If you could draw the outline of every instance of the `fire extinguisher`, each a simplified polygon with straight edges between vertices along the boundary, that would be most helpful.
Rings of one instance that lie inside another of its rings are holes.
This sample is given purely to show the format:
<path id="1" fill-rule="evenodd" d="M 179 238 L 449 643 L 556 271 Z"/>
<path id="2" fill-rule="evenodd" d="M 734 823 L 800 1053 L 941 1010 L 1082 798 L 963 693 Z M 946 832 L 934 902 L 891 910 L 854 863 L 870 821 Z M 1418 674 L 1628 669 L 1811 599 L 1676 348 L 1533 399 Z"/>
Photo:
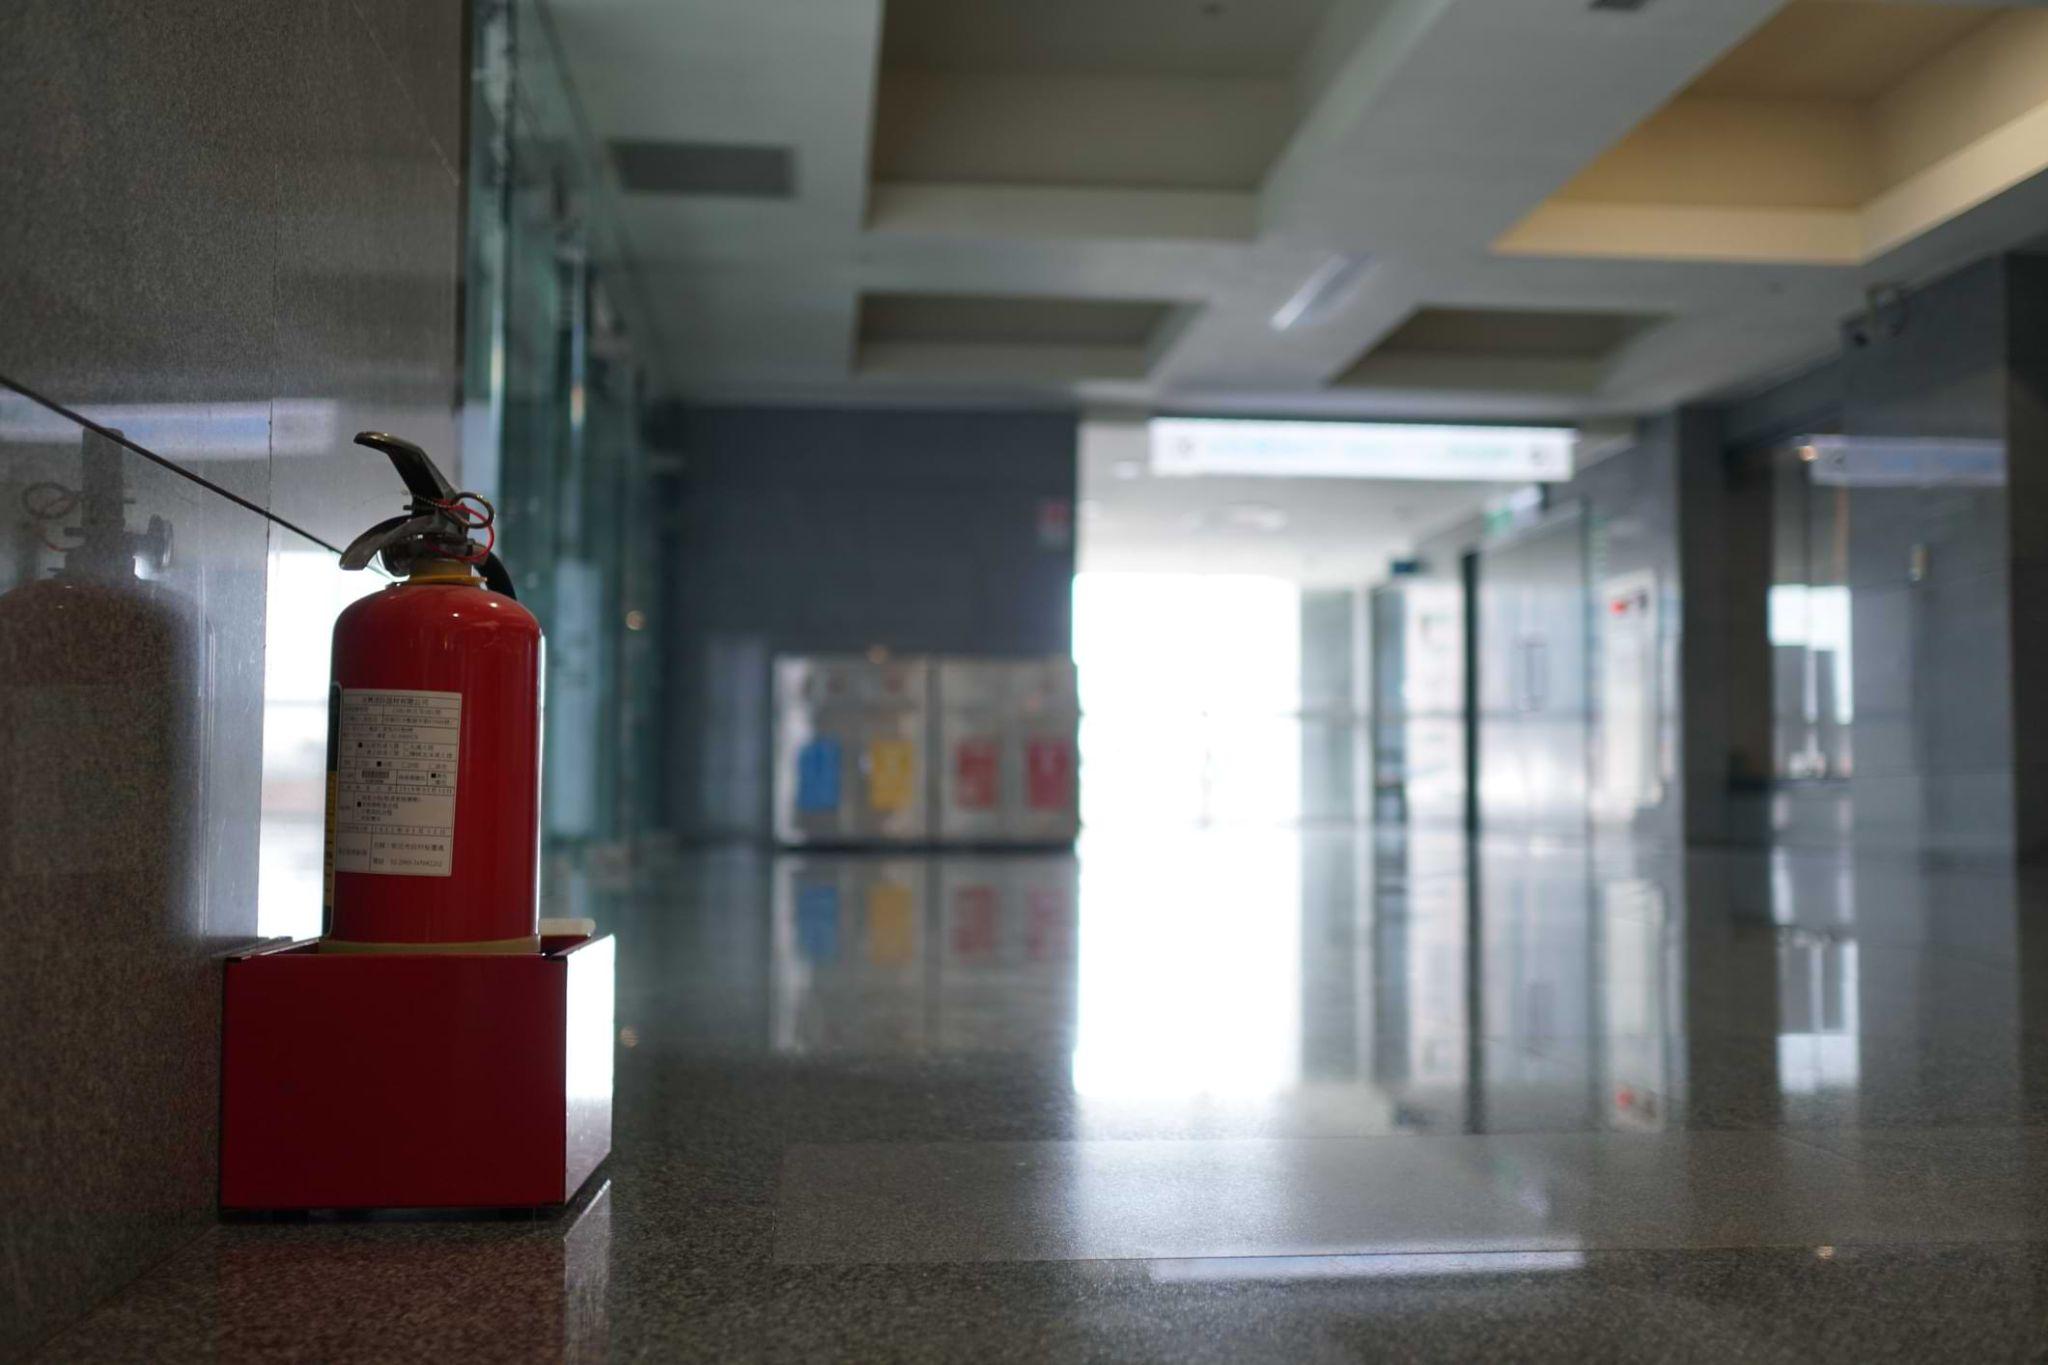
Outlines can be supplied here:
<path id="1" fill-rule="evenodd" d="M 360 571 L 375 557 L 400 581 L 351 605 L 335 621 L 330 694 L 324 949 L 345 951 L 538 952 L 538 863 L 543 639 L 535 617 L 515 600 L 511 579 L 493 551 L 495 510 L 479 495 L 456 491 L 419 446 L 383 433 L 363 432 L 355 442 L 387 454 L 412 496 L 406 513 L 366 530 L 342 554 L 341 567 Z"/>

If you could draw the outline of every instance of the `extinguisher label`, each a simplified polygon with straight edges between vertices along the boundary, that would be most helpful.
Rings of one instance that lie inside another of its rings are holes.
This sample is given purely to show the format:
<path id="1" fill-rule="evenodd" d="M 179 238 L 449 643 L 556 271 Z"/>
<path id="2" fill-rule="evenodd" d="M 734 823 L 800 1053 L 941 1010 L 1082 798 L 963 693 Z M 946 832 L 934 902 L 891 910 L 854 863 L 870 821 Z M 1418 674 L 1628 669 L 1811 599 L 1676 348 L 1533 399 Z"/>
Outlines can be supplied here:
<path id="1" fill-rule="evenodd" d="M 341 689 L 335 775 L 334 867 L 339 872 L 421 876 L 451 876 L 462 704 L 461 693 L 378 689 Z"/>

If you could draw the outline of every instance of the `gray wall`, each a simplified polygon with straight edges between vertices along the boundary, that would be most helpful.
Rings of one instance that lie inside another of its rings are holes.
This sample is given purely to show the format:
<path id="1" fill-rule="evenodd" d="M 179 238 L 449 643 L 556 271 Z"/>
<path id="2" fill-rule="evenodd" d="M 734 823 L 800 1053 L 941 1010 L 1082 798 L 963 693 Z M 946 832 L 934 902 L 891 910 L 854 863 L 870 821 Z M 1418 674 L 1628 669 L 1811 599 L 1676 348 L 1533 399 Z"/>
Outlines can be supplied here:
<path id="1" fill-rule="evenodd" d="M 2048 255 L 2014 256 L 2006 260 L 2006 410 L 2008 454 L 2009 615 L 2011 635 L 2016 840 L 2022 857 L 2030 861 L 2048 860 L 2048 708 L 2039 701 L 2048 695 Z"/>
<path id="2" fill-rule="evenodd" d="M 9 933 L 0 964 L 0 1356 L 11 1356 L 177 1244 L 212 1216 L 216 1195 L 220 951 L 257 932 L 258 854 L 267 813 L 302 817 L 320 778 L 296 752 L 264 762 L 267 588 L 282 561 L 326 570 L 334 543 L 394 509 L 390 472 L 346 444 L 356 429 L 381 426 L 452 452 L 464 47 L 460 4 L 308 0 L 283 6 L 30 1 L 10 6 L 0 58 L 0 319 L 0 376 L 122 428 L 148 455 L 105 443 L 16 393 L 0 390 L 0 912 Z M 49 611 L 50 574 L 62 564 L 81 591 L 68 614 Z M 128 549 L 144 547 L 150 581 L 138 579 Z"/>
<path id="3" fill-rule="evenodd" d="M 1072 516 L 1078 428 L 1073 414 L 1041 411 L 918 411 L 673 407 L 654 415 L 649 438 L 676 466 L 658 485 L 668 522 L 665 544 L 670 828 L 687 838 L 762 836 L 767 828 L 769 760 L 768 678 L 772 658 L 781 653 L 859 652 L 878 645 L 896 652 L 1006 655 L 1065 654 L 1071 650 Z M 1042 537 L 1039 517 L 1053 503 L 1068 520 L 1064 536 Z"/>

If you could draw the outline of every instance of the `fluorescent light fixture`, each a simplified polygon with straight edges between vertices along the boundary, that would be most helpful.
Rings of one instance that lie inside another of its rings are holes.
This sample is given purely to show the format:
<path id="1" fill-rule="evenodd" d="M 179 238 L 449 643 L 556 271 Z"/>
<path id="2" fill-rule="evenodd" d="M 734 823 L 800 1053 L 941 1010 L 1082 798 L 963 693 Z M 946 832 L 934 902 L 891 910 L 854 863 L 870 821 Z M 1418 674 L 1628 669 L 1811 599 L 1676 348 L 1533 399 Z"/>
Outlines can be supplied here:
<path id="1" fill-rule="evenodd" d="M 1575 430 L 1567 427 L 1520 427 L 1177 418 L 1154 418 L 1149 424 L 1152 472 L 1159 476 L 1205 476 L 1382 479 L 1503 482 L 1559 482 L 1572 477 Z"/>
<path id="2" fill-rule="evenodd" d="M 1298 289 L 1271 317 L 1270 326 L 1274 331 L 1285 332 L 1298 326 L 1316 326 L 1325 321 L 1347 302 L 1361 280 L 1370 261 L 1368 256 L 1339 254 L 1330 257 L 1312 272 Z"/>

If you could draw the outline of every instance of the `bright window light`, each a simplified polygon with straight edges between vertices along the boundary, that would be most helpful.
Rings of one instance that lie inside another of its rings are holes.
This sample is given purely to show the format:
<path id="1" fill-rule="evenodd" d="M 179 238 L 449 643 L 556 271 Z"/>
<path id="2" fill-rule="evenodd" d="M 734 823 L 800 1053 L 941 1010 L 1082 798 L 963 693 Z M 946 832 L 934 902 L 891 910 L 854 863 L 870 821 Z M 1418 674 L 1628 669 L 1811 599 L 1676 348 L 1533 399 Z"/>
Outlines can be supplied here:
<path id="1" fill-rule="evenodd" d="M 353 600 L 388 584 L 379 573 L 342 571 L 331 552 L 279 552 L 270 558 L 267 588 L 263 729 L 263 779 L 260 800 L 258 934 L 267 937 L 309 938 L 320 932 L 323 894 L 326 738 L 332 628 L 335 617 Z"/>
<path id="2" fill-rule="evenodd" d="M 1860 964 L 1858 944 L 1852 940 L 1819 939 L 1797 934 L 1781 936 L 1778 946 L 1780 1021 L 1788 1027 L 1777 1037 L 1780 1091 L 1788 1096 L 1857 1089 L 1860 1083 Z"/>
<path id="3" fill-rule="evenodd" d="M 1839 585 L 1780 584 L 1771 585 L 1767 597 L 1769 640 L 1774 647 L 1796 647 L 1833 656 L 1833 696 L 1809 699 L 1810 714 L 1821 715 L 1823 707 L 1831 708 L 1834 720 L 1846 725 L 1854 719 L 1854 697 L 1851 588 Z"/>
<path id="4" fill-rule="evenodd" d="M 1301 808 L 1301 599 L 1295 583 L 1259 575 L 1081 573 L 1074 582 L 1074 650 L 1081 692 L 1084 838 L 1080 860 L 1079 1003 L 1073 1073 L 1084 1132 L 1135 1103 L 1264 1103 L 1300 1084 L 1301 930 L 1299 817 Z M 1099 1203 L 1085 1189 L 1075 1192 L 1084 1214 Z M 1110 824 L 1120 832 L 1105 843 L 1097 834 Z"/>
<path id="5" fill-rule="evenodd" d="M 1081 692 L 1082 823 L 1186 827 L 1214 823 L 1287 823 L 1300 818 L 1300 598 L 1298 586 L 1284 580 L 1248 575 L 1082 573 L 1074 581 L 1074 650 Z"/>
<path id="6" fill-rule="evenodd" d="M 1077 1033 L 1071 1072 L 1084 1132 L 1135 1102 L 1198 1099 L 1260 1100 L 1283 1094 L 1301 1081 L 1301 847 L 1298 832 L 1273 828 L 1206 833 L 1164 831 L 1143 838 L 1084 836 L 1080 864 Z"/>

